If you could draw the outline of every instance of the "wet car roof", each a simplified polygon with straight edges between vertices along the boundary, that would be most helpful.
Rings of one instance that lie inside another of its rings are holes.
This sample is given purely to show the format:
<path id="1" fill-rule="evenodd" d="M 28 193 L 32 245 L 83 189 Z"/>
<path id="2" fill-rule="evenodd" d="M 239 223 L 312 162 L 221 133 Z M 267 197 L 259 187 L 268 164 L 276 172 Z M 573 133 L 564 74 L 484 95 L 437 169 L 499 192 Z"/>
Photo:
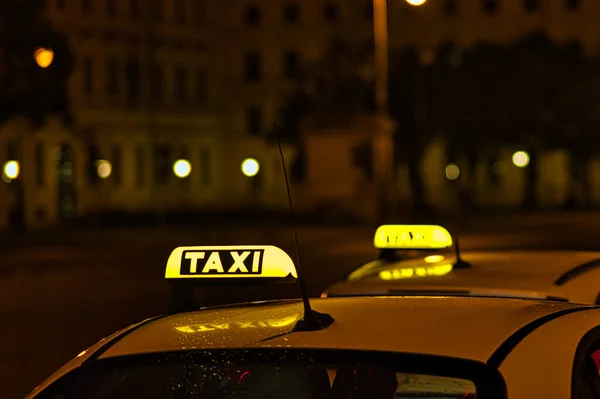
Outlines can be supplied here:
<path id="1" fill-rule="evenodd" d="M 424 262 L 424 257 L 394 262 L 387 262 L 380 260 L 376 260 L 356 269 L 353 273 L 356 277 L 351 281 L 343 281 L 333 284 L 327 291 L 354 292 L 363 291 L 384 286 L 390 289 L 397 287 L 418 286 L 434 286 L 504 288 L 531 290 L 554 293 L 554 281 L 564 273 L 577 267 L 600 259 L 600 252 L 540 251 L 467 251 L 460 254 L 462 259 L 471 263 L 472 267 L 464 269 L 454 269 L 446 275 L 408 278 L 404 278 L 396 280 L 383 280 L 379 278 L 379 272 L 387 270 L 421 267 L 430 267 L 435 265 Z M 454 261 L 454 254 L 450 252 L 442 254 L 450 261 Z"/>
<path id="2" fill-rule="evenodd" d="M 315 310 L 331 314 L 336 321 L 325 330 L 309 332 L 291 332 L 297 320 L 302 318 L 302 302 L 267 302 L 259 305 L 209 309 L 166 316 L 139 327 L 115 342 L 101 355 L 100 359 L 134 354 L 215 348 L 283 347 L 296 348 L 323 348 L 389 351 L 438 355 L 481 361 L 486 361 L 501 344 L 520 328 L 541 317 L 565 309 L 586 307 L 581 305 L 553 302 L 510 299 L 451 297 L 361 297 L 355 298 L 334 298 L 311 301 Z"/>

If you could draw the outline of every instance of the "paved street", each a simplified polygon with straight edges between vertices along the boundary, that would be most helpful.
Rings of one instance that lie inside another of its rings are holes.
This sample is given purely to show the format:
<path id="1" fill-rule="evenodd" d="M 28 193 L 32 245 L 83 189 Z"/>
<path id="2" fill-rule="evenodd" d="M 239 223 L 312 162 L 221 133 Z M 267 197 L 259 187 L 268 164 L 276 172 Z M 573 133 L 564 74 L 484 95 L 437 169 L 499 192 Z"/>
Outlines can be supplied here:
<path id="1" fill-rule="evenodd" d="M 137 229 L 108 230 L 71 233 L 55 233 L 48 237 L 32 235 L 30 241 L 7 236 L 0 244 L 0 339 L 0 398 L 20 398 L 62 364 L 96 341 L 118 329 L 141 319 L 161 313 L 165 310 L 170 287 L 162 278 L 165 261 L 173 248 L 180 245 L 251 244 L 271 243 L 293 252 L 292 232 L 288 229 L 274 229 L 265 233 L 257 229 L 229 232 L 224 229 L 188 229 L 145 230 Z M 330 283 L 341 278 L 353 268 L 373 258 L 372 237 L 374 230 L 370 228 L 346 227 L 315 228 L 299 228 L 301 263 L 311 295 L 317 296 Z M 463 249 L 521 248 L 532 247 L 545 248 L 600 249 L 600 225 L 588 216 L 577 220 L 524 222 L 520 225 L 506 222 L 481 227 L 471 226 L 462 230 L 460 239 Z M 223 292 L 221 287 L 204 290 L 203 297 L 207 305 L 237 301 L 298 296 L 297 286 L 287 286 L 268 289 L 254 288 Z"/>

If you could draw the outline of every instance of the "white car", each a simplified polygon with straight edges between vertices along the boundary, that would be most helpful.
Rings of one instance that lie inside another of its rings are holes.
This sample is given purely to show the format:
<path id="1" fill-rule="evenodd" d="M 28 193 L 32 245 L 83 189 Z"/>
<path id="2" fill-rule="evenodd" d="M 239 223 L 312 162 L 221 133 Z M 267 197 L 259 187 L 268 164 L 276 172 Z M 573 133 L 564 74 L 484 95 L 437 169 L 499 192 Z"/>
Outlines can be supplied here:
<path id="1" fill-rule="evenodd" d="M 291 259 L 279 247 L 188 247 L 176 249 L 169 259 L 165 276 L 175 282 L 174 296 L 168 313 L 131 326 L 103 340 L 80 354 L 33 391 L 28 397 L 49 399 L 184 398 L 331 398 L 470 398 L 493 399 L 570 398 L 583 399 L 599 397 L 600 308 L 595 306 L 529 299 L 430 296 L 356 297 L 270 301 L 204 308 L 193 305 L 192 285 L 197 284 L 220 284 L 226 289 L 239 284 L 286 281 L 296 283 L 298 275 Z"/>
<path id="2" fill-rule="evenodd" d="M 377 234 L 389 233 L 404 234 L 436 228 L 443 240 L 437 244 L 425 245 L 419 242 L 383 242 L 376 237 L 374 245 L 380 250 L 380 258 L 359 267 L 347 275 L 345 279 L 328 287 L 321 297 L 371 295 L 466 295 L 548 299 L 590 304 L 600 304 L 600 252 L 548 251 L 465 251 L 449 250 L 453 243 L 448 232 L 440 226 L 380 226 Z"/>

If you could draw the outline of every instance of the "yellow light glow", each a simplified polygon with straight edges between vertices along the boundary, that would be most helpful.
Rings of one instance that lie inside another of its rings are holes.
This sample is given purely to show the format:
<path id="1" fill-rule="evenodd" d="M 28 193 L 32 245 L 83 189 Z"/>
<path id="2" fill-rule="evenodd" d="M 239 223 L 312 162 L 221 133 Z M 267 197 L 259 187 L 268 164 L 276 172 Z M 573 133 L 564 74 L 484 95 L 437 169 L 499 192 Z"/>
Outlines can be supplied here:
<path id="1" fill-rule="evenodd" d="M 378 249 L 440 249 L 447 248 L 452 246 L 452 239 L 450 233 L 444 228 L 440 226 L 430 225 L 382 225 L 377 229 L 374 239 L 374 246 Z"/>
<path id="2" fill-rule="evenodd" d="M 420 6 L 426 3 L 427 0 L 406 0 L 407 3 L 413 6 Z"/>
<path id="3" fill-rule="evenodd" d="M 458 166 L 458 165 L 451 163 L 446 166 L 445 171 L 446 178 L 449 180 L 456 180 L 459 178 L 460 174 L 460 170 Z"/>
<path id="4" fill-rule="evenodd" d="M 175 162 L 173 166 L 173 171 L 175 175 L 179 178 L 185 178 L 189 176 L 191 172 L 192 169 L 191 164 L 188 160 L 182 159 L 180 159 Z"/>
<path id="5" fill-rule="evenodd" d="M 530 158 L 528 153 L 524 151 L 518 151 L 513 154 L 512 159 L 514 165 L 520 168 L 524 168 L 525 167 L 529 164 Z"/>
<path id="6" fill-rule="evenodd" d="M 252 158 L 246 158 L 242 163 L 241 168 L 244 175 L 248 177 L 252 177 L 256 175 L 259 171 L 260 170 L 260 166 L 257 160 Z"/>
<path id="7" fill-rule="evenodd" d="M 273 319 L 262 321 L 241 322 L 219 323 L 211 323 L 190 325 L 174 327 L 176 330 L 183 333 L 195 333 L 236 329 L 247 329 L 284 328 L 292 325 L 300 319 L 301 315 L 296 315 L 278 319 Z"/>
<path id="8" fill-rule="evenodd" d="M 424 258 L 425 262 L 428 263 L 438 263 L 444 260 L 445 258 L 444 256 L 440 255 L 432 255 Z"/>
<path id="9" fill-rule="evenodd" d="M 41 68 L 45 68 L 49 67 L 52 63 L 54 58 L 54 53 L 52 50 L 44 48 L 38 48 L 34 53 L 34 57 L 36 62 Z"/>
<path id="10" fill-rule="evenodd" d="M 448 264 L 438 265 L 426 267 L 409 268 L 386 270 L 379 272 L 379 279 L 387 281 L 392 280 L 407 279 L 416 277 L 442 276 L 451 272 L 453 268 L 453 264 Z"/>
<path id="11" fill-rule="evenodd" d="M 78 354 L 77 357 L 78 358 L 86 354 L 87 352 L 87 350 L 84 350 Z"/>
<path id="12" fill-rule="evenodd" d="M 183 279 L 190 278 L 201 279 L 220 278 L 243 279 L 269 278 L 297 280 L 297 272 L 292 260 L 286 252 L 276 246 L 217 246 L 215 247 L 179 247 L 172 252 L 168 260 L 165 275 L 165 279 Z"/>
<path id="13" fill-rule="evenodd" d="M 98 160 L 96 163 L 97 173 L 100 178 L 104 179 L 109 178 L 112 172 L 112 166 L 110 162 L 106 160 Z"/>
<path id="14" fill-rule="evenodd" d="M 3 176 L 5 179 L 12 180 L 17 179 L 20 173 L 20 165 L 18 161 L 14 160 L 9 160 L 4 164 L 3 169 Z"/>

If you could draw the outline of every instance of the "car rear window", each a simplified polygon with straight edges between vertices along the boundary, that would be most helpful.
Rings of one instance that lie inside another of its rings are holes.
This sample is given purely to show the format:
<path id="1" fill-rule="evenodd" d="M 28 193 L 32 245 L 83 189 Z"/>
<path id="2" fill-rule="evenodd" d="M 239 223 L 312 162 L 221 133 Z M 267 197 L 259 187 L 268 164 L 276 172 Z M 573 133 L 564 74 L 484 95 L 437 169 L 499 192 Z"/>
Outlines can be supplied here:
<path id="1" fill-rule="evenodd" d="M 182 398 L 307 399 L 312 398 L 347 399 L 438 398 L 442 399 L 502 397 L 503 387 L 490 385 L 492 380 L 475 365 L 456 361 L 453 368 L 447 359 L 432 365 L 430 372 L 423 369 L 424 359 L 412 356 L 412 365 L 410 359 L 391 355 L 396 360 L 392 362 L 389 354 L 375 354 L 371 352 L 266 350 L 254 351 L 221 351 L 184 352 L 104 359 L 86 365 L 63 378 L 38 397 L 52 399 Z M 482 386 L 484 392 L 495 392 L 493 396 L 482 394 Z"/>

